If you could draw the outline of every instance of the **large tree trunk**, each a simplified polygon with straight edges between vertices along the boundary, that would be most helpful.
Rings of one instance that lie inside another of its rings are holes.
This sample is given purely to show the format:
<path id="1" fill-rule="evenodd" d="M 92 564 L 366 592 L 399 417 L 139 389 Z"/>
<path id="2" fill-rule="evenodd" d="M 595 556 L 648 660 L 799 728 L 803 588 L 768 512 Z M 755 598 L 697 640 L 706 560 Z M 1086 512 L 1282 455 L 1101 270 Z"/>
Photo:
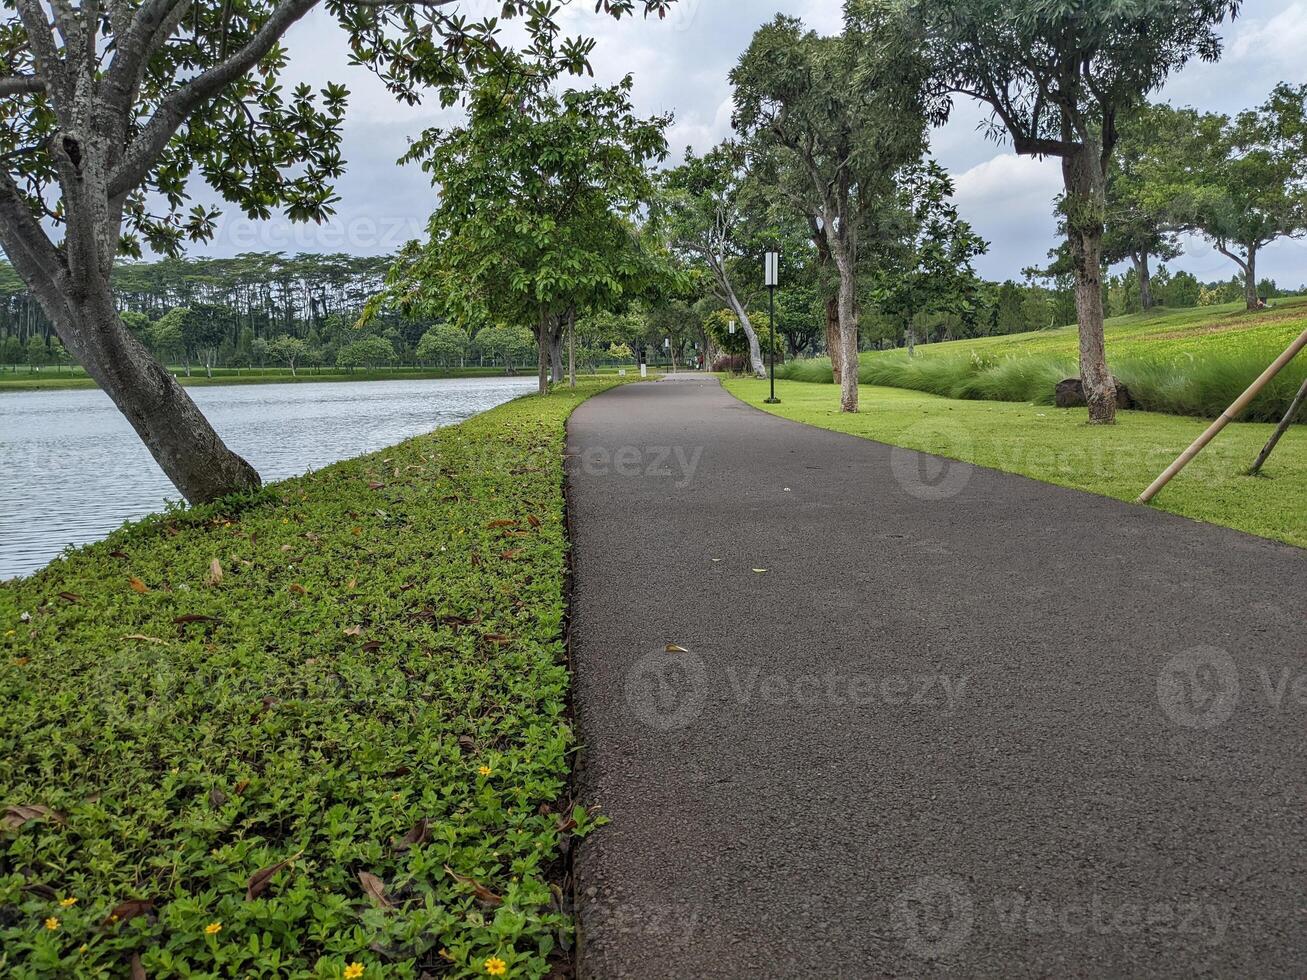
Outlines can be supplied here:
<path id="1" fill-rule="evenodd" d="M 831 360 L 834 384 L 841 385 L 842 371 L 842 350 L 840 345 L 839 312 L 839 297 L 837 293 L 828 297 L 825 304 L 825 335 L 826 347 Z"/>
<path id="2" fill-rule="evenodd" d="M 1245 267 L 1244 265 L 1246 309 L 1251 310 L 1259 309 L 1260 304 L 1256 275 L 1256 259 L 1257 247 L 1254 243 L 1247 246 Z"/>
<path id="3" fill-rule="evenodd" d="M 253 491 L 261 485 L 260 477 L 251 465 L 227 447 L 179 383 L 120 322 L 107 283 L 93 289 L 80 304 L 47 310 L 63 343 L 113 401 L 138 434 L 162 470 L 191 504 L 204 503 L 232 493 Z"/>
<path id="4" fill-rule="evenodd" d="M 1151 276 L 1149 264 L 1149 256 L 1147 252 L 1139 252 L 1134 255 L 1133 259 L 1139 284 L 1140 300 L 1142 311 L 1147 312 L 1153 308 L 1154 302 L 1151 290 Z"/>
<path id="5" fill-rule="evenodd" d="M 556 385 L 564 382 L 562 331 L 561 327 L 556 327 L 551 330 L 549 344 L 551 379 Z"/>
<path id="6" fill-rule="evenodd" d="M 1067 203 L 1068 240 L 1075 279 L 1075 293 L 1079 334 L 1079 355 L 1081 379 L 1089 410 L 1089 421 L 1094 424 L 1114 424 L 1116 407 L 1116 387 L 1106 365 L 1105 352 L 1101 253 L 1105 208 L 1105 181 L 1099 147 L 1091 140 L 1077 151 L 1062 158 L 1062 164 Z"/>
<path id="7" fill-rule="evenodd" d="M 841 398 L 840 411 L 845 412 L 857 412 L 859 405 L 858 379 L 859 375 L 858 348 L 858 328 L 856 312 L 856 280 L 853 262 L 843 249 L 834 254 L 840 280 L 838 298 L 839 328 L 839 341 L 838 348 L 841 365 Z"/>
<path id="8" fill-rule="evenodd" d="M 568 376 L 569 386 L 574 389 L 576 384 L 575 341 L 575 309 L 569 310 L 567 330 L 568 342 Z"/>
<path id="9" fill-rule="evenodd" d="M 542 315 L 537 326 L 538 366 L 538 394 L 547 396 L 549 389 L 550 347 L 552 332 L 549 323 L 549 318 Z"/>

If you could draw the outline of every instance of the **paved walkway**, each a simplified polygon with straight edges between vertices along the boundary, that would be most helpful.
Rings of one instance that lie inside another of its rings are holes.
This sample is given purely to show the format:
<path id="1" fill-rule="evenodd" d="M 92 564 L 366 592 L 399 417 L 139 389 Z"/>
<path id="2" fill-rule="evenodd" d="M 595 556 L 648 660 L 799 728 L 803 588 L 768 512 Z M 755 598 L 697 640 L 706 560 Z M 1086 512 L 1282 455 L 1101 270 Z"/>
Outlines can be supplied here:
<path id="1" fill-rule="evenodd" d="M 577 853 L 583 976 L 606 978 L 1126 975 L 1304 976 L 1307 968 L 1307 562 L 1302 551 L 1137 507 L 797 425 L 744 407 L 708 378 L 621 387 L 584 403 L 569 424 L 571 516 L 576 549 L 573 636 L 583 798 L 613 819 Z"/>

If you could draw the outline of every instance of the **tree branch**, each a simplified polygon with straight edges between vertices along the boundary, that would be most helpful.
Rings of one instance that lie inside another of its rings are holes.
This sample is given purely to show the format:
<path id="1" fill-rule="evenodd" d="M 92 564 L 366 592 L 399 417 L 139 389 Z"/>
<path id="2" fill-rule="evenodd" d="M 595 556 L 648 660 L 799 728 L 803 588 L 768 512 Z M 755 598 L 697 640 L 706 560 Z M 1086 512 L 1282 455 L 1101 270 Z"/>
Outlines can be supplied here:
<path id="1" fill-rule="evenodd" d="M 45 82 L 39 76 L 24 74 L 0 78 L 0 97 L 23 94 L 41 93 L 45 91 Z"/>
<path id="2" fill-rule="evenodd" d="M 205 71 L 162 101 L 151 118 L 128 148 L 121 163 L 109 180 L 108 196 L 112 200 L 125 194 L 140 184 L 181 125 L 203 104 L 217 95 L 229 84 L 247 73 L 270 51 L 289 28 L 318 4 L 319 0 L 283 0 L 248 42 L 224 61 Z"/>

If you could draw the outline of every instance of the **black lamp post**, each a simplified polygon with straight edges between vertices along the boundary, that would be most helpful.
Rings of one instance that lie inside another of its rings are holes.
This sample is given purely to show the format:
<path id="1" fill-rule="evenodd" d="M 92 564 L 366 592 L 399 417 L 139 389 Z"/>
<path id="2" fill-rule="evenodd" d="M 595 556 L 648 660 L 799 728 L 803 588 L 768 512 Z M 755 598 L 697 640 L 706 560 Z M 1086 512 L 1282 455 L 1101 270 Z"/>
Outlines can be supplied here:
<path id="1" fill-rule="evenodd" d="M 779 277 L 779 252 L 771 251 L 766 254 L 765 273 L 765 284 L 769 291 L 770 341 L 770 396 L 764 401 L 768 404 L 779 404 L 780 400 L 775 393 L 775 322 L 774 299 Z"/>

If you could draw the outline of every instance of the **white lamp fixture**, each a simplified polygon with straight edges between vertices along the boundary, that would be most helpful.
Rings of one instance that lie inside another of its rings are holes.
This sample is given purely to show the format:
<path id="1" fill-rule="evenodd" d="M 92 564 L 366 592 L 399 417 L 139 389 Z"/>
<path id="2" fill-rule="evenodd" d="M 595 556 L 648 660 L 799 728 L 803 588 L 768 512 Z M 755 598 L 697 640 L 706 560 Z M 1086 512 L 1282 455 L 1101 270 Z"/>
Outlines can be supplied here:
<path id="1" fill-rule="evenodd" d="M 779 286 L 779 253 L 774 251 L 766 253 L 765 272 L 765 286 L 773 288 Z"/>

